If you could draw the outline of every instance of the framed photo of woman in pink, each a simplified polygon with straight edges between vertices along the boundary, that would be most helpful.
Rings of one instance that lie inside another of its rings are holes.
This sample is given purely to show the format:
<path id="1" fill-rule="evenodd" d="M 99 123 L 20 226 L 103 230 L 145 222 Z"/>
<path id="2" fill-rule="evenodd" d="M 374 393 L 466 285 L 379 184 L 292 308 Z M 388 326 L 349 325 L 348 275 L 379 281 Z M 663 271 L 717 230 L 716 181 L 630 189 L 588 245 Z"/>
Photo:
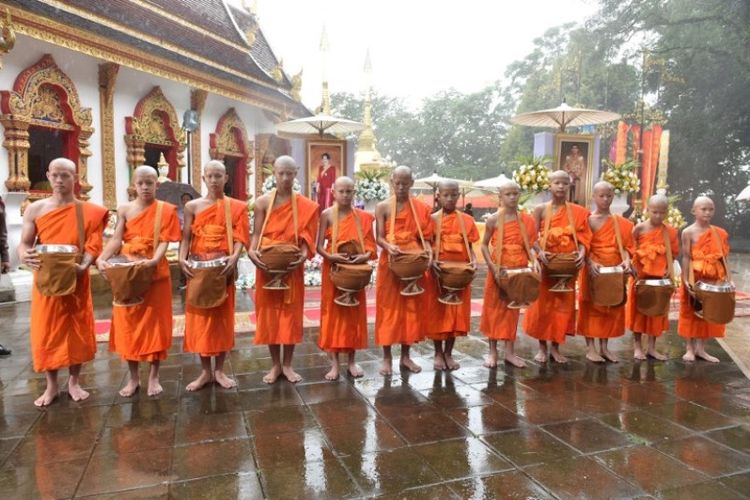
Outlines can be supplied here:
<path id="1" fill-rule="evenodd" d="M 307 164 L 308 162 L 306 193 L 311 199 L 319 204 L 321 211 L 333 204 L 333 185 L 336 178 L 342 175 L 343 169 L 342 162 L 344 158 L 344 144 L 337 142 L 308 142 L 307 155 Z"/>

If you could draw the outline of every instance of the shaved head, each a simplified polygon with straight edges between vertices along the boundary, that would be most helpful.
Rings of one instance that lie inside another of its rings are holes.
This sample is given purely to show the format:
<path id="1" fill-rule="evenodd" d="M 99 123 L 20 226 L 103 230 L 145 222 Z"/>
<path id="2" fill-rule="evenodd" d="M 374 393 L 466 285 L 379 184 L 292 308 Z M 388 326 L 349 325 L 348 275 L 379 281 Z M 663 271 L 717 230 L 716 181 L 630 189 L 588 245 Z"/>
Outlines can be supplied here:
<path id="1" fill-rule="evenodd" d="M 211 169 L 214 169 L 222 171 L 224 173 L 226 173 L 226 168 L 223 162 L 222 162 L 218 160 L 211 160 L 205 164 L 203 169 L 204 173 Z"/>
<path id="2" fill-rule="evenodd" d="M 350 178 L 346 176 L 341 176 L 336 179 L 334 184 L 334 188 L 338 188 L 347 185 L 351 187 L 355 187 L 355 182 Z"/>
<path id="3" fill-rule="evenodd" d="M 655 194 L 649 198 L 648 202 L 648 206 L 661 206 L 668 207 L 669 203 L 667 196 L 660 194 Z"/>
<path id="4" fill-rule="evenodd" d="M 296 171 L 298 167 L 294 159 L 290 156 L 286 155 L 282 155 L 275 160 L 273 165 L 274 169 L 279 168 L 292 168 Z"/>
<path id="5" fill-rule="evenodd" d="M 154 178 L 158 178 L 158 175 L 156 169 L 148 165 L 141 165 L 134 170 L 133 174 L 133 178 L 141 176 L 153 176 Z"/>
<path id="6" fill-rule="evenodd" d="M 698 196 L 694 201 L 692 206 L 694 208 L 700 205 L 707 204 L 714 205 L 713 201 L 710 197 L 706 196 Z"/>
<path id="7" fill-rule="evenodd" d="M 403 166 L 398 166 L 392 171 L 391 178 L 394 178 L 398 176 L 402 176 L 406 177 L 413 178 L 413 173 L 410 167 L 401 165 Z"/>
<path id="8" fill-rule="evenodd" d="M 443 180 L 438 183 L 437 188 L 438 186 L 438 190 L 451 189 L 459 189 L 459 183 L 453 180 Z"/>
<path id="9" fill-rule="evenodd" d="M 49 163 L 48 170 L 52 170 L 54 168 L 62 168 L 70 171 L 74 174 L 76 174 L 76 164 L 71 160 L 63 157 L 54 159 Z"/>
<path id="10" fill-rule="evenodd" d="M 563 170 L 557 170 L 552 172 L 551 172 L 548 177 L 550 181 L 554 180 L 555 179 L 563 179 L 570 180 L 570 175 L 566 172 Z"/>
<path id="11" fill-rule="evenodd" d="M 597 193 L 598 191 L 607 190 L 612 191 L 615 189 L 614 188 L 609 182 L 605 181 L 600 181 L 593 185 L 593 193 Z"/>
<path id="12" fill-rule="evenodd" d="M 499 193 L 501 193 L 501 194 L 505 191 L 509 189 L 515 189 L 519 191 L 521 190 L 520 185 L 511 179 L 508 179 L 500 184 L 498 188 Z"/>

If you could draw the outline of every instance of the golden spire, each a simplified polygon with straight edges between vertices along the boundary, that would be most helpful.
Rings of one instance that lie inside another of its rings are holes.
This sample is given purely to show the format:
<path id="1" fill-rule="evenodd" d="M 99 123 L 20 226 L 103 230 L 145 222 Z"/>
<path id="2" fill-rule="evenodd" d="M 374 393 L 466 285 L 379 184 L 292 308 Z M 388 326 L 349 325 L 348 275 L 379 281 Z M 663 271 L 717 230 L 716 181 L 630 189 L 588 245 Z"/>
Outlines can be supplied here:
<path id="1" fill-rule="evenodd" d="M 363 67 L 365 80 L 364 104 L 363 123 L 364 127 L 359 136 L 357 150 L 355 153 L 355 172 L 363 167 L 367 168 L 374 167 L 378 168 L 382 167 L 385 163 L 376 148 L 376 138 L 373 130 L 372 115 L 372 67 L 369 49 L 368 49 Z"/>
<path id="2" fill-rule="evenodd" d="M 300 102 L 301 100 L 301 93 L 302 81 L 303 69 L 301 68 L 298 74 L 294 75 L 291 80 L 291 93 L 290 91 L 292 97 L 295 101 Z"/>
<path id="3" fill-rule="evenodd" d="M 324 23 L 322 30 L 319 48 L 321 55 L 322 90 L 322 99 L 320 109 L 321 113 L 330 115 L 331 111 L 330 93 L 329 92 L 327 69 L 327 61 L 329 49 L 330 49 L 327 32 L 325 24 Z"/>

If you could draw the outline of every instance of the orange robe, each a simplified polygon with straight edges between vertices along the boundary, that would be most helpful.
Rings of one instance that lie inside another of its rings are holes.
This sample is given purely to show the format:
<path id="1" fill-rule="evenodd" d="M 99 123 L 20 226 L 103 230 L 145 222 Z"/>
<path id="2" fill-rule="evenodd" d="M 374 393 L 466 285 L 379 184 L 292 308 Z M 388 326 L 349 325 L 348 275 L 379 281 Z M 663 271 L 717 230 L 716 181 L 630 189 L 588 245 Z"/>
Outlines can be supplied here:
<path id="1" fill-rule="evenodd" d="M 723 228 L 715 227 L 717 233 L 721 241 L 717 241 L 711 230 L 705 231 L 691 247 L 691 258 L 694 270 L 695 281 L 705 280 L 712 281 L 722 280 L 726 278 L 726 271 L 722 262 L 722 256 L 726 257 L 729 253 L 729 243 L 728 234 Z M 724 337 L 726 326 L 707 322 L 695 314 L 684 282 L 680 291 L 680 309 L 678 325 L 678 334 L 683 337 L 704 339 L 718 337 Z"/>
<path id="2" fill-rule="evenodd" d="M 481 318 L 480 323 L 480 331 L 490 339 L 504 341 L 509 340 L 513 342 L 516 338 L 520 309 L 509 309 L 506 302 L 501 299 L 498 286 L 493 276 L 488 272 L 485 283 Z M 504 222 L 502 255 L 500 265 L 508 268 L 525 267 L 530 263 L 523 241 L 518 220 Z M 532 216 L 519 212 L 518 216 L 524 224 L 529 240 L 529 245 L 533 246 L 536 240 L 537 234 L 535 222 Z M 497 229 L 489 240 L 493 262 L 497 265 L 495 248 L 497 244 Z"/>
<path id="3" fill-rule="evenodd" d="M 109 347 L 110 351 L 120 354 L 123 359 L 130 361 L 145 361 L 149 362 L 166 359 L 168 350 L 172 342 L 172 290 L 169 266 L 165 255 L 158 264 L 154 272 L 152 284 L 144 296 L 141 304 L 130 306 L 113 305 Z M 131 219 L 126 221 L 121 254 L 127 255 L 151 257 L 154 252 L 154 236 L 157 202 L 150 206 Z M 181 240 L 181 232 L 176 206 L 167 203 L 163 204 L 159 242 L 175 242 Z"/>
<path id="4" fill-rule="evenodd" d="M 457 305 L 448 305 L 437 301 L 440 294 L 437 278 L 430 272 L 425 284 L 427 302 L 430 312 L 427 318 L 427 335 L 430 339 L 441 341 L 454 336 L 465 336 L 470 329 L 471 313 L 471 286 L 466 287 L 459 296 L 464 303 Z M 479 233 L 473 218 L 462 212 L 455 211 L 450 214 L 444 214 L 442 219 L 440 255 L 436 258 L 440 261 L 449 261 L 468 262 L 469 258 L 458 221 L 458 216 L 462 217 L 468 240 L 471 245 L 479 240 Z M 433 242 L 433 249 L 437 249 L 437 242 Z M 437 230 L 433 236 L 437 236 Z"/>
<path id="5" fill-rule="evenodd" d="M 198 353 L 203 357 L 215 356 L 229 351 L 234 347 L 235 291 L 234 281 L 230 280 L 227 285 L 227 298 L 221 305 L 211 308 L 198 308 L 186 303 L 184 351 Z M 225 203 L 223 198 L 213 205 L 203 210 L 194 217 L 191 227 L 192 236 L 190 250 L 191 255 L 196 254 L 223 253 L 229 256 L 232 252 L 228 245 L 225 216 Z M 249 244 L 249 222 L 247 204 L 243 201 L 230 199 L 232 234 L 234 243 L 239 242 L 246 246 Z"/>
<path id="6" fill-rule="evenodd" d="M 528 335 L 541 341 L 550 341 L 558 343 L 564 343 L 566 334 L 573 334 L 575 330 L 575 292 L 552 292 L 548 291 L 557 281 L 546 276 L 544 272 L 538 299 L 528 308 L 524 320 L 524 328 Z M 570 202 L 575 228 L 570 227 L 566 207 L 562 206 L 552 216 L 546 250 L 553 253 L 565 253 L 577 251 L 573 234 L 574 230 L 579 243 L 588 249 L 591 237 L 591 231 L 588 224 L 589 211 L 585 208 Z M 542 220 L 539 237 L 542 240 L 544 228 L 544 220 Z"/>
<path id="7" fill-rule="evenodd" d="M 376 315 L 375 338 L 377 345 L 388 346 L 395 344 L 403 344 L 410 345 L 420 341 L 424 338 L 426 323 L 427 302 L 426 293 L 413 296 L 403 296 L 399 294 L 402 288 L 401 280 L 390 271 L 388 253 L 382 250 L 378 263 L 376 285 Z M 417 222 L 422 230 L 424 239 L 429 242 L 433 234 L 433 225 L 431 217 L 431 207 L 412 197 L 414 207 L 418 221 L 415 220 L 408 203 L 403 203 L 401 209 L 395 216 L 394 240 L 392 243 L 404 250 L 422 249 L 417 228 Z M 388 238 L 390 227 L 390 213 L 385 222 L 385 237 Z M 426 277 L 427 272 L 420 281 L 424 284 Z"/>
<path id="8" fill-rule="evenodd" d="M 331 262 L 325 259 L 322 267 L 321 322 L 319 340 L 319 348 L 329 352 L 347 352 L 353 350 L 367 348 L 368 340 L 366 291 L 362 290 L 355 295 L 360 304 L 355 307 L 341 306 L 334 302 L 334 297 L 340 293 L 335 288 L 330 278 Z M 374 215 L 359 209 L 351 209 L 356 212 L 360 221 L 365 245 L 365 252 L 370 252 L 373 260 L 377 253 L 373 229 Z M 340 219 L 337 240 L 340 244 L 350 240 L 359 241 L 356 223 L 352 211 L 344 217 Z M 332 245 L 332 227 L 328 226 L 325 237 L 328 242 L 326 249 L 329 253 L 333 252 Z"/>
<path id="9" fill-rule="evenodd" d="M 667 260 L 662 228 L 660 227 L 640 234 L 636 242 L 636 248 L 633 258 L 633 263 L 638 279 L 655 278 L 663 278 L 667 272 Z M 631 331 L 658 337 L 669 328 L 669 322 L 668 315 L 662 316 L 645 316 L 637 311 L 635 289 L 635 280 L 631 280 L 626 308 L 626 326 Z M 673 259 L 679 255 L 679 244 L 677 230 L 665 224 L 668 232 Z"/>
<path id="10" fill-rule="evenodd" d="M 579 273 L 578 322 L 578 331 L 582 336 L 597 338 L 612 338 L 624 335 L 625 325 L 625 304 L 611 307 L 595 305 L 592 300 L 589 289 L 589 275 L 586 268 Z M 617 217 L 624 250 L 632 256 L 634 249 L 632 235 L 633 223 L 617 215 L 606 219 L 602 226 L 592 234 L 588 258 L 605 267 L 615 266 L 623 262 L 617 242 L 613 217 Z"/>
<path id="11" fill-rule="evenodd" d="M 78 276 L 75 292 L 69 295 L 52 297 L 42 295 L 36 286 L 32 286 L 31 314 L 30 326 L 33 364 L 37 372 L 54 370 L 82 363 L 93 359 L 96 351 L 96 341 L 94 327 L 94 320 L 89 271 Z M 79 242 L 75 204 L 72 203 L 46 213 L 38 217 L 35 222 L 38 244 L 61 244 L 78 246 Z M 108 218 L 108 209 L 83 201 L 85 252 L 95 258 L 102 251 L 102 234 Z"/>
<path id="12" fill-rule="evenodd" d="M 254 344 L 297 344 L 302 342 L 304 302 L 304 266 L 300 265 L 296 270 L 288 274 L 284 279 L 290 288 L 286 290 L 267 290 L 262 287 L 271 280 L 261 269 L 256 269 L 256 305 L 257 327 L 254 339 Z M 274 244 L 296 244 L 291 199 L 279 207 L 274 207 L 267 222 L 262 241 L 262 247 Z M 304 241 L 307 245 L 309 258 L 314 256 L 319 217 L 319 209 L 318 204 L 300 195 L 295 195 L 298 209 L 298 227 L 299 245 Z"/>

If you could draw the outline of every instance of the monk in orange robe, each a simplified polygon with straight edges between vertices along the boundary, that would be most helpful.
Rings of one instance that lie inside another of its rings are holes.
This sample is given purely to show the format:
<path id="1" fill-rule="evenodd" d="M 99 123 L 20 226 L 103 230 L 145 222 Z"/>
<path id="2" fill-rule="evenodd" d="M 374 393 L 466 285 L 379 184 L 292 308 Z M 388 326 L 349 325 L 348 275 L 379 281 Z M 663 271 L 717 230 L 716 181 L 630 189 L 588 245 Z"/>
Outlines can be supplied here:
<path id="1" fill-rule="evenodd" d="M 172 290 L 169 266 L 165 256 L 169 242 L 181 241 L 181 232 L 176 206 L 155 200 L 158 176 L 156 170 L 149 166 L 139 166 L 132 175 L 137 196 L 135 200 L 119 207 L 117 223 L 112 237 L 97 260 L 97 266 L 105 277 L 104 271 L 112 265 L 106 261 L 118 253 L 128 257 L 142 259 L 142 266 L 154 268 L 152 284 L 144 295 L 142 303 L 134 305 L 113 305 L 109 349 L 119 354 L 128 362 L 130 380 L 119 392 L 122 397 L 132 397 L 140 386 L 138 367 L 141 361 L 151 363 L 147 393 L 150 397 L 162 393 L 159 377 L 160 362 L 166 359 L 172 340 Z M 158 241 L 154 241 L 158 218 Z"/>
<path id="2" fill-rule="evenodd" d="M 502 268 L 517 268 L 529 266 L 530 256 L 535 257 L 532 246 L 536 242 L 537 231 L 533 216 L 518 211 L 518 203 L 521 191 L 519 186 L 514 181 L 509 181 L 499 188 L 500 210 L 488 218 L 482 243 L 482 252 L 489 269 L 485 283 L 480 329 L 489 339 L 489 356 L 483 366 L 496 369 L 498 357 L 497 344 L 501 340 L 505 345 L 505 362 L 520 368 L 526 367 L 526 362 L 514 353 L 514 344 L 516 339 L 520 309 L 508 307 L 509 303 L 504 301 L 500 294 L 498 279 Z M 503 233 L 501 254 L 499 262 L 497 256 L 497 230 L 499 223 L 503 223 Z M 530 252 L 525 247 L 522 231 L 526 234 Z M 531 263 L 538 269 L 538 262 Z M 498 219 L 501 213 L 504 220 Z"/>
<path id="3" fill-rule="evenodd" d="M 638 360 L 644 360 L 648 357 L 664 361 L 668 357 L 656 350 L 656 339 L 669 328 L 669 320 L 668 315 L 660 316 L 646 316 L 637 311 L 635 282 L 639 279 L 660 279 L 666 277 L 669 271 L 664 234 L 666 232 L 673 258 L 679 254 L 679 244 L 677 230 L 664 223 L 668 210 L 668 200 L 666 196 L 658 194 L 652 196 L 648 202 L 648 220 L 635 225 L 632 235 L 636 250 L 633 256 L 633 266 L 636 276 L 630 285 L 628 301 L 626 307 L 626 326 L 634 333 L 634 358 Z M 647 351 L 644 355 L 641 339 L 643 334 L 648 335 L 648 344 Z"/>
<path id="4" fill-rule="evenodd" d="M 25 210 L 20 244 L 17 251 L 21 261 L 34 271 L 40 271 L 41 261 L 34 244 L 55 245 L 72 245 L 79 248 L 81 259 L 76 265 L 76 282 L 74 291 L 66 295 L 51 296 L 43 295 L 36 285 L 39 273 L 35 273 L 31 304 L 31 337 L 33 365 L 36 372 L 45 372 L 47 385 L 45 391 L 34 403 L 37 407 L 49 406 L 58 396 L 58 369 L 65 367 L 69 368 L 68 394 L 75 401 L 85 400 L 90 394 L 81 387 L 79 377 L 82 363 L 93 360 L 96 350 L 93 307 L 88 269 L 102 249 L 102 235 L 109 214 L 105 208 L 75 199 L 74 189 L 78 176 L 75 163 L 65 158 L 59 158 L 49 162 L 47 178 L 52 188 L 52 196 L 32 203 Z M 83 228 L 84 234 L 80 234 L 79 227 Z"/>
<path id="5" fill-rule="evenodd" d="M 293 192 L 292 186 L 298 170 L 295 160 L 288 156 L 281 156 L 274 162 L 273 173 L 276 183 L 276 189 L 270 193 L 259 197 L 255 205 L 254 229 L 252 242 L 248 255 L 256 266 L 256 308 L 257 326 L 254 341 L 255 345 L 268 344 L 274 366 L 263 378 L 264 383 L 272 384 L 282 375 L 294 384 L 303 378 L 291 368 L 295 345 L 302 342 L 304 302 L 304 272 L 303 263 L 314 255 L 319 217 L 318 204 Z M 300 248 L 299 258 L 292 262 L 284 279 L 290 289 L 284 290 L 263 289 L 273 278 L 261 260 L 262 248 L 279 244 L 294 244 Z M 281 349 L 284 345 L 283 360 Z"/>
<path id="6" fill-rule="evenodd" d="M 718 364 L 719 359 L 705 352 L 705 343 L 707 339 L 724 337 L 726 325 L 710 323 L 696 315 L 691 299 L 694 292 L 690 287 L 689 278 L 689 267 L 693 266 L 695 282 L 702 281 L 723 281 L 727 279 L 726 259 L 729 254 L 729 242 L 728 233 L 723 229 L 710 224 L 715 212 L 714 202 L 706 196 L 700 196 L 695 199 L 691 212 L 695 218 L 695 222 L 682 231 L 682 284 L 680 298 L 680 311 L 678 325 L 678 334 L 686 338 L 687 344 L 683 360 L 691 362 L 697 358 Z"/>
<path id="7" fill-rule="evenodd" d="M 186 303 L 184 351 L 200 354 L 202 373 L 185 388 L 189 391 L 196 391 L 214 381 L 224 388 L 236 387 L 236 382 L 225 374 L 224 367 L 226 355 L 234 347 L 235 291 L 234 277 L 240 253 L 249 243 L 249 220 L 246 202 L 225 197 L 223 188 L 228 180 L 224 163 L 213 159 L 204 166 L 202 178 L 207 188 L 206 196 L 187 202 L 184 208 L 184 224 L 179 253 L 180 266 L 188 279 L 188 289 L 191 285 L 190 280 L 194 277 L 190 260 L 206 260 L 223 256 L 227 258 L 221 273 L 227 280 L 227 297 L 219 306 L 202 308 Z M 231 249 L 229 238 L 227 225 L 231 227 Z M 227 203 L 229 207 L 229 222 L 227 218 Z M 212 371 L 212 358 L 216 359 Z"/>
<path id="8" fill-rule="evenodd" d="M 609 267 L 621 265 L 626 273 L 630 272 L 630 256 L 634 251 L 632 236 L 633 223 L 620 216 L 611 214 L 610 207 L 614 197 L 614 188 L 605 180 L 593 185 L 593 200 L 596 208 L 587 220 L 592 233 L 587 262 L 587 272 L 581 272 L 579 276 L 578 321 L 578 332 L 586 338 L 587 350 L 586 359 L 595 362 L 618 362 L 617 358 L 608 348 L 608 339 L 625 335 L 625 304 L 617 306 L 602 306 L 594 303 L 590 291 L 591 276 L 598 275 L 600 267 Z M 599 339 L 599 351 L 595 346 L 595 339 Z"/>
<path id="9" fill-rule="evenodd" d="M 418 200 L 412 198 L 409 193 L 414 181 L 411 169 L 405 166 L 399 166 L 394 169 L 391 176 L 391 187 L 394 193 L 394 197 L 378 204 L 376 208 L 377 242 L 382 249 L 377 269 L 376 290 L 376 315 L 375 338 L 377 344 L 383 347 L 384 358 L 380 373 L 384 375 L 392 375 L 392 362 L 391 345 L 401 344 L 400 366 L 414 373 L 421 371 L 421 367 L 410 358 L 410 347 L 424 338 L 426 325 L 427 301 L 424 293 L 411 296 L 400 296 L 402 285 L 400 279 L 392 273 L 389 267 L 389 257 L 400 254 L 404 250 L 424 250 L 431 252 L 429 241 L 433 233 L 433 226 L 430 207 Z M 394 220 L 392 229 L 390 219 Z"/>
<path id="10" fill-rule="evenodd" d="M 324 376 L 328 380 L 336 380 L 339 375 L 339 353 L 348 353 L 348 372 L 352 377 L 357 378 L 363 376 L 363 371 L 355 362 L 355 350 L 367 348 L 368 341 L 366 293 L 364 289 L 354 295 L 359 304 L 355 306 L 342 306 L 334 301 L 336 295 L 340 293 L 332 283 L 330 273 L 333 264 L 365 264 L 376 256 L 376 245 L 373 229 L 374 216 L 364 211 L 352 207 L 355 189 L 355 183 L 348 177 L 338 177 L 333 186 L 334 206 L 323 211 L 321 215 L 317 251 L 324 259 L 322 270 L 321 321 L 319 340 L 319 347 L 328 353 L 331 361 L 331 370 Z M 355 254 L 344 254 L 337 251 L 340 243 L 355 242 L 363 253 Z M 336 249 L 332 246 L 334 229 L 336 233 Z"/>
<path id="11" fill-rule="evenodd" d="M 581 269 L 585 262 L 585 258 L 591 235 L 588 220 L 589 211 L 583 207 L 567 202 L 570 185 L 570 175 L 563 171 L 555 171 L 549 175 L 552 200 L 536 207 L 534 214 L 535 221 L 540 233 L 539 239 L 545 242 L 543 247 L 538 240 L 534 247 L 541 264 L 547 263 L 552 254 L 577 252 L 576 266 Z M 529 335 L 539 340 L 539 351 L 534 359 L 538 362 L 547 362 L 550 353 L 555 362 L 564 363 L 568 360 L 559 352 L 559 345 L 565 341 L 566 334 L 575 334 L 575 292 L 554 292 L 550 290 L 556 281 L 544 272 L 538 300 L 529 307 L 524 319 L 524 328 Z M 550 221 L 548 235 L 544 225 L 549 215 Z M 548 342 L 552 344 L 549 351 Z"/>
<path id="12" fill-rule="evenodd" d="M 439 248 L 439 253 L 433 262 L 433 271 L 438 272 L 440 263 L 449 262 L 471 263 L 476 271 L 476 257 L 472 244 L 479 240 L 479 234 L 473 217 L 456 210 L 456 205 L 460 196 L 459 185 L 454 181 L 442 181 L 438 186 L 438 196 L 442 209 L 431 216 L 435 227 L 433 248 Z M 461 365 L 452 358 L 452 350 L 457 336 L 466 336 L 470 329 L 471 315 L 471 284 L 457 295 L 463 303 L 452 305 L 441 303 L 438 299 L 440 295 L 439 283 L 436 274 L 426 281 L 426 289 L 429 312 L 427 320 L 427 336 L 433 340 L 435 349 L 434 368 L 438 370 L 457 370 Z M 438 235 L 438 227 L 440 242 L 435 241 Z"/>

